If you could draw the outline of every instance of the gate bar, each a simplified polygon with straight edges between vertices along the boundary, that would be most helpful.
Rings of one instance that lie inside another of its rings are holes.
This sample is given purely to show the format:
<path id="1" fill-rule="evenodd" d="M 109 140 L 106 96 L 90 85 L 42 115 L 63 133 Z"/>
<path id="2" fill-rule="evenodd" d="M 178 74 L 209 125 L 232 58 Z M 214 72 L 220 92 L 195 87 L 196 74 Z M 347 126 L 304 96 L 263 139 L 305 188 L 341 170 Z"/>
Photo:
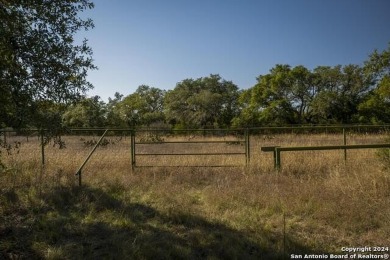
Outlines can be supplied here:
<path id="1" fill-rule="evenodd" d="M 356 149 L 365 149 L 386 148 L 390 148 L 390 143 L 385 143 L 383 144 L 375 144 L 353 145 L 342 145 L 338 146 L 334 145 L 326 146 L 314 146 L 292 147 L 274 147 L 275 151 L 274 155 L 276 156 L 275 160 L 276 164 L 276 168 L 279 169 L 281 168 L 281 157 L 280 155 L 282 151 L 305 151 L 326 150 L 338 150 L 345 149 L 343 150 Z"/>

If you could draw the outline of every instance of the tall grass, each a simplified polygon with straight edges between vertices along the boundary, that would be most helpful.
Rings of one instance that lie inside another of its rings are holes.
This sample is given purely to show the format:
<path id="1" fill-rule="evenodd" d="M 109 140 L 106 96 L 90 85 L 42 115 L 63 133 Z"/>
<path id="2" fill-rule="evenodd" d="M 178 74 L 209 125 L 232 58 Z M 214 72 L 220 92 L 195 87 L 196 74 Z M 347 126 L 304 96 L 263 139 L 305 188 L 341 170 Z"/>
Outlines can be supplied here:
<path id="1" fill-rule="evenodd" d="M 81 139 L 91 137 L 65 137 L 67 148 L 62 149 L 46 146 L 46 165 L 41 167 L 39 144 L 37 140 L 23 141 L 19 151 L 2 157 L 8 169 L 1 174 L 0 221 L 0 258 L 95 259 L 100 258 L 155 258 L 276 259 L 298 253 L 336 253 L 346 246 L 390 246 L 390 176 L 374 150 L 349 151 L 346 163 L 342 151 L 325 151 L 290 153 L 283 154 L 283 167 L 279 173 L 273 169 L 272 154 L 260 152 L 260 146 L 279 145 L 316 145 L 343 144 L 339 135 L 278 135 L 268 138 L 262 136 L 251 138 L 251 166 L 234 168 L 180 167 L 138 168 L 131 173 L 129 139 L 122 139 L 114 144 L 99 148 L 83 172 L 83 187 L 78 187 L 75 172 L 90 150 Z M 168 157 L 145 157 L 139 164 L 173 164 L 196 165 L 246 163 L 244 157 L 198 157 L 194 156 Z M 170 149 L 183 152 L 241 150 L 240 145 L 213 145 L 207 146 L 175 144 L 171 146 L 157 144 L 152 146 L 137 147 L 140 152 L 165 152 Z M 357 135 L 348 137 L 348 143 L 370 143 L 383 141 L 383 135 Z M 218 136 L 212 140 L 223 140 Z"/>

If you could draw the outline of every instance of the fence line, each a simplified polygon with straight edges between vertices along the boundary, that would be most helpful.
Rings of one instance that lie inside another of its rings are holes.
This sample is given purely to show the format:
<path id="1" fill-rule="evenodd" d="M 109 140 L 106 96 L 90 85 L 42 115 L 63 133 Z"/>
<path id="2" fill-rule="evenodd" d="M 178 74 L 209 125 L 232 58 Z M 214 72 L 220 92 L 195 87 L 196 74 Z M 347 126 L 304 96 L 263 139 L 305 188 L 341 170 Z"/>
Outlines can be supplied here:
<path id="1" fill-rule="evenodd" d="M 75 133 L 88 132 L 104 131 L 103 135 L 78 170 L 76 175 L 79 175 L 79 181 L 81 184 L 81 174 L 82 170 L 101 142 L 103 138 L 111 133 L 125 132 L 129 132 L 131 136 L 131 144 L 130 148 L 131 158 L 131 167 L 133 170 L 137 167 L 159 167 L 156 165 L 138 165 L 136 159 L 140 156 L 206 156 L 211 155 L 220 156 L 245 155 L 245 163 L 246 167 L 250 163 L 251 153 L 250 137 L 257 135 L 263 131 L 272 131 L 272 134 L 300 130 L 312 130 L 324 132 L 326 133 L 331 130 L 343 134 L 343 145 L 337 146 L 324 146 L 316 150 L 344 149 L 344 159 L 347 160 L 347 149 L 382 148 L 389 144 L 372 145 L 362 148 L 362 145 L 355 146 L 347 145 L 346 130 L 360 131 L 369 129 L 380 130 L 382 129 L 388 132 L 390 128 L 389 124 L 383 125 L 323 125 L 307 126 L 309 125 L 293 126 L 265 127 L 239 128 L 225 129 L 146 129 L 120 128 L 70 128 L 65 130 L 64 135 L 71 135 Z M 229 143 L 229 142 L 245 146 L 242 152 L 190 153 L 179 152 L 161 153 L 138 153 L 137 146 L 142 145 L 173 144 L 208 144 Z M 137 134 L 148 133 L 154 133 L 183 134 L 196 133 L 197 136 L 219 133 L 243 136 L 243 139 L 231 141 L 218 141 L 212 140 L 195 141 L 191 140 L 183 141 L 166 141 L 156 142 L 136 141 Z M 45 165 L 45 144 L 44 140 L 45 134 L 49 130 L 35 129 L 17 129 L 0 129 L 0 132 L 3 136 L 2 143 L 7 144 L 7 134 L 9 137 L 11 132 L 15 132 L 18 134 L 27 134 L 27 140 L 30 135 L 27 133 L 36 133 L 40 142 L 42 165 Z M 262 147 L 262 151 L 270 151 L 274 152 L 274 159 L 275 167 L 280 167 L 281 163 L 280 153 L 289 149 L 294 149 L 290 151 L 297 151 L 304 149 L 315 148 L 313 147 Z M 199 166 L 187 166 L 166 165 L 162 167 L 201 167 Z M 225 167 L 222 165 L 205 165 L 202 167 Z M 239 165 L 226 165 L 226 167 L 235 167 Z"/>
<path id="2" fill-rule="evenodd" d="M 250 154 L 249 143 L 249 131 L 244 129 L 244 140 L 240 140 L 230 141 L 236 143 L 240 144 L 244 144 L 245 148 L 243 152 L 209 152 L 199 153 L 179 152 L 157 153 L 137 153 L 136 145 L 149 145 L 172 144 L 208 144 L 229 143 L 229 141 L 212 141 L 207 140 L 199 141 L 168 141 L 146 142 L 142 141 L 140 142 L 136 142 L 136 132 L 147 132 L 147 130 L 138 131 L 136 130 L 132 132 L 131 146 L 132 170 L 133 170 L 137 167 L 153 167 L 153 165 L 137 165 L 136 157 L 159 156 L 220 156 L 245 155 L 245 165 L 248 165 L 250 160 L 249 158 Z M 230 132 L 234 132 L 238 130 L 222 129 L 211 129 L 213 130 L 198 129 L 197 131 L 203 132 L 204 134 L 209 131 L 222 131 L 226 133 Z M 205 165 L 201 167 L 240 167 L 238 165 Z M 169 130 L 182 133 L 185 132 L 187 133 L 195 131 L 194 129 L 188 130 L 181 129 L 179 130 Z M 174 165 L 166 165 L 163 167 L 178 167 L 180 166 Z M 190 166 L 188 165 L 185 167 L 200 167 L 199 165 L 194 165 Z M 155 128 L 152 132 L 158 131 Z"/>
<path id="3" fill-rule="evenodd" d="M 269 126 L 257 127 L 235 128 L 231 128 L 219 129 L 213 128 L 195 129 L 179 129 L 157 128 L 126 128 L 104 127 L 99 127 L 77 128 L 64 128 L 64 130 L 69 132 L 76 131 L 96 131 L 100 130 L 117 131 L 134 131 L 141 132 L 145 131 L 174 132 L 185 132 L 194 131 L 198 132 L 205 131 L 241 131 L 250 130 L 248 131 L 257 130 L 288 130 L 311 129 L 320 129 L 324 130 L 329 129 L 346 129 L 383 128 L 390 129 L 390 124 L 380 124 L 376 125 L 362 124 L 343 124 L 341 125 L 302 125 L 280 126 Z M 18 129 L 6 128 L 2 128 L 0 132 L 14 132 L 18 131 L 20 132 L 27 131 L 25 132 L 33 131 L 37 132 L 42 131 L 49 131 L 48 129 L 26 128 Z"/>
<path id="4" fill-rule="evenodd" d="M 386 143 L 384 144 L 376 144 L 354 145 L 346 145 L 324 146 L 311 146 L 289 147 L 281 147 L 277 146 L 271 147 L 263 147 L 260 149 L 264 152 L 273 152 L 274 158 L 274 165 L 275 169 L 280 169 L 281 167 L 281 152 L 294 151 L 305 151 L 328 150 L 340 150 L 361 149 L 365 149 L 386 148 L 390 148 L 390 143 Z M 346 156 L 345 159 L 346 161 Z"/>

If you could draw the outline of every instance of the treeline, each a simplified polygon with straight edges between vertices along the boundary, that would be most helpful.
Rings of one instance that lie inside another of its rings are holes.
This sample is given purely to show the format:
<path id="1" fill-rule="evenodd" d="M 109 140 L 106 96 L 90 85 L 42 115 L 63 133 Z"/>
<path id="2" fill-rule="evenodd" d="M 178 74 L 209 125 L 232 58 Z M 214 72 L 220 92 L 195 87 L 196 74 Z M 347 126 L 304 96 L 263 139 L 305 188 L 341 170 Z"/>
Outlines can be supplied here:
<path id="1" fill-rule="evenodd" d="M 180 129 L 189 128 L 216 128 L 274 126 L 301 124 L 381 124 L 390 122 L 390 43 L 388 49 L 381 52 L 374 51 L 362 67 L 358 65 L 319 66 L 311 70 L 303 66 L 275 65 L 268 74 L 258 76 L 256 85 L 246 90 L 241 90 L 233 82 L 222 79 L 218 74 L 196 79 L 186 79 L 179 82 L 174 89 L 167 91 L 145 85 L 140 85 L 135 92 L 127 96 L 117 93 L 106 103 L 98 96 L 83 98 L 69 105 L 52 101 L 39 101 L 34 104 L 35 111 L 29 126 L 39 122 L 39 127 L 52 128 L 53 124 L 69 127 L 159 127 Z"/>
<path id="2" fill-rule="evenodd" d="M 178 83 L 174 89 L 167 91 L 144 85 L 140 86 L 134 93 L 125 97 L 118 93 L 105 104 L 98 96 L 84 99 L 66 109 L 62 116 L 63 123 L 70 127 L 97 127 L 101 126 L 122 127 L 173 127 L 177 129 L 184 128 L 216 128 L 289 125 L 294 124 L 343 124 L 358 123 L 381 124 L 390 122 L 390 44 L 388 49 L 380 53 L 373 52 L 363 66 L 354 65 L 336 66 L 319 66 L 312 70 L 302 66 L 277 65 L 270 70 L 268 74 L 259 76 L 256 85 L 246 90 L 240 90 L 233 82 L 222 79 L 218 74 L 196 79 L 186 79 Z"/>

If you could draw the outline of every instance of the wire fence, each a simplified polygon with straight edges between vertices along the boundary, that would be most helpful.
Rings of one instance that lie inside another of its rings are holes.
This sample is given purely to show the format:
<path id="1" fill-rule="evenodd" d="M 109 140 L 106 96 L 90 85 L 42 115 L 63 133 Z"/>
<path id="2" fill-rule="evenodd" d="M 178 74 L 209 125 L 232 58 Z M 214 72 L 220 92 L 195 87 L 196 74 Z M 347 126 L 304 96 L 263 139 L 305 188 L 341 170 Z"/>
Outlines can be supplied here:
<path id="1" fill-rule="evenodd" d="M 138 168 L 167 167 L 261 167 L 265 169 L 273 169 L 273 158 L 271 153 L 261 153 L 261 147 L 271 146 L 290 147 L 303 145 L 308 146 L 361 145 L 385 143 L 390 131 L 390 125 L 343 125 L 341 126 L 306 126 L 284 127 L 264 127 L 241 129 L 187 129 L 183 130 L 165 129 L 116 129 L 94 128 L 81 128 L 67 129 L 58 139 L 47 139 L 45 130 L 31 129 L 14 130 L 10 129 L 1 129 L 2 159 L 12 164 L 21 161 L 28 161 L 39 167 L 51 167 L 52 171 L 59 171 L 63 169 L 72 169 L 79 177 L 80 184 L 83 169 L 88 168 L 88 172 L 111 170 L 115 168 L 118 172 L 134 171 Z M 300 160 L 304 161 L 308 158 L 317 156 L 319 152 L 307 151 L 292 155 L 286 153 L 286 159 L 294 155 L 294 160 Z M 356 157 L 362 159 L 361 154 L 365 155 L 364 160 L 372 160 L 372 153 L 365 153 L 356 151 L 348 152 L 348 158 Z"/>

